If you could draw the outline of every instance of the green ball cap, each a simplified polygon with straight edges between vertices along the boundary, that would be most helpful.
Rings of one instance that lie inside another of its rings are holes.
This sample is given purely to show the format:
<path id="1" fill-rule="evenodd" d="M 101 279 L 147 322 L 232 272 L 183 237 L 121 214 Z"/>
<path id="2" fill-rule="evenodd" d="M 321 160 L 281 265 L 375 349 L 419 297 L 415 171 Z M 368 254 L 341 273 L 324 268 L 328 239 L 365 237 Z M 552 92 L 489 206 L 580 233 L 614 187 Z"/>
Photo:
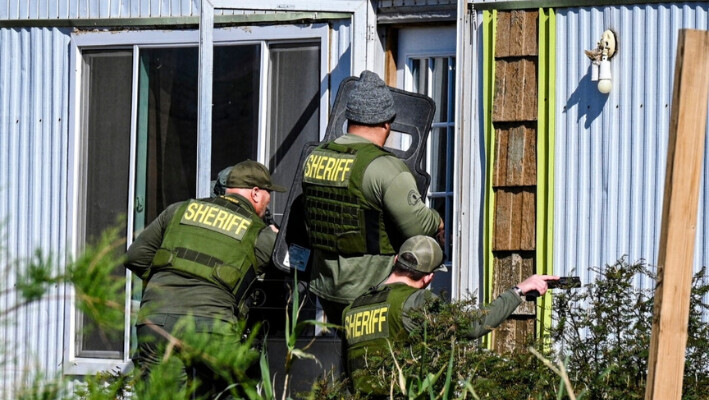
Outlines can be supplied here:
<path id="1" fill-rule="evenodd" d="M 251 160 L 246 160 L 235 165 L 230 171 L 226 181 L 226 188 L 251 188 L 256 187 L 270 191 L 285 192 L 287 189 L 283 186 L 278 185 L 273 183 L 268 169 L 261 163 Z"/>
<path id="2" fill-rule="evenodd" d="M 443 256 L 441 248 L 436 240 L 428 236 L 418 235 L 407 239 L 402 245 L 398 254 L 397 263 L 407 269 L 416 271 L 428 274 L 428 273 L 441 271 L 446 272 L 447 268 L 442 264 Z"/>

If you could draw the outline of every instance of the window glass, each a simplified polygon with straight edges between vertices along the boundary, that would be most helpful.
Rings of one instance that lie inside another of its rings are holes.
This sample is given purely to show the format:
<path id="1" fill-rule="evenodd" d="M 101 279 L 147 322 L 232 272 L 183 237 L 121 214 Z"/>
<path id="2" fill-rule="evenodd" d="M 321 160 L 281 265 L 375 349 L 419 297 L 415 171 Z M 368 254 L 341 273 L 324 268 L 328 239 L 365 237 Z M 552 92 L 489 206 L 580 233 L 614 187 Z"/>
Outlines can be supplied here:
<path id="1" fill-rule="evenodd" d="M 213 85 L 212 138 L 211 167 L 211 180 L 217 179 L 217 175 L 222 169 L 247 159 L 257 160 L 258 136 L 258 119 L 260 96 L 260 45 L 256 44 L 246 45 L 214 46 Z M 196 57 L 193 64 L 197 65 Z"/>
<path id="2" fill-rule="evenodd" d="M 105 229 L 116 224 L 120 216 L 125 216 L 128 191 L 129 173 L 131 123 L 131 95 L 132 53 L 124 51 L 88 52 L 84 54 L 82 102 L 85 106 L 82 125 L 85 134 L 85 152 L 87 156 L 85 175 L 85 237 L 88 242 L 94 242 Z M 101 329 L 91 320 L 81 313 L 78 317 L 79 335 L 77 342 L 77 356 L 119 359 L 123 358 L 124 346 L 124 330 Z M 114 274 L 122 277 L 126 274 L 122 268 L 118 268 Z M 124 304 L 124 299 L 114 299 L 120 304 Z"/>
<path id="3" fill-rule="evenodd" d="M 142 108 L 138 112 L 147 113 L 146 135 L 141 138 L 146 141 L 147 151 L 144 159 L 139 159 L 136 174 L 145 176 L 145 225 L 149 224 L 156 216 L 170 204 L 194 196 L 196 184 L 197 114 L 197 48 L 159 48 L 140 50 L 141 63 L 147 71 L 147 75 L 141 76 L 140 87 L 148 90 L 140 93 L 145 97 L 139 99 L 141 105 L 145 105 L 148 109 Z"/>
<path id="4" fill-rule="evenodd" d="M 415 92 L 430 96 L 436 102 L 436 110 L 428 142 L 427 156 L 425 160 L 425 167 L 431 176 L 431 184 L 428 196 L 428 202 L 431 207 L 437 210 L 444 219 L 446 234 L 446 244 L 444 248 L 444 263 L 451 265 L 452 247 L 454 171 L 454 127 L 455 123 L 454 118 L 453 99 L 455 87 L 455 57 L 424 57 L 410 60 L 410 66 L 412 74 L 412 87 Z M 433 281 L 433 290 L 447 289 L 451 287 L 451 274 L 445 274 Z"/>
<path id="5" fill-rule="evenodd" d="M 309 44 L 298 43 L 296 44 L 275 44 L 270 46 L 270 53 L 269 130 L 268 142 L 269 150 L 269 157 L 267 165 L 270 169 L 274 181 L 284 185 L 294 181 L 302 149 L 306 143 L 318 141 L 319 137 L 320 102 L 320 47 L 318 43 Z M 278 223 L 285 209 L 288 193 L 279 193 L 272 193 L 270 208 Z"/>
<path id="6" fill-rule="evenodd" d="M 86 238 L 91 239 L 116 222 L 118 217 L 133 212 L 133 231 L 136 236 L 169 205 L 196 196 L 197 153 L 201 144 L 197 135 L 198 95 L 198 47 L 178 47 L 139 48 L 138 69 L 134 72 L 133 52 L 125 50 L 83 51 L 81 136 L 84 140 L 85 176 L 82 184 Z M 219 170 L 248 158 L 258 160 L 260 144 L 266 147 L 267 163 L 277 182 L 287 186 L 292 184 L 303 144 L 319 139 L 321 88 L 321 51 L 319 41 L 267 45 L 257 44 L 214 46 L 214 57 L 211 160 L 211 178 L 216 179 Z M 128 327 L 114 332 L 100 331 L 90 319 L 80 315 L 76 337 L 78 357 L 127 360 L 124 343 Z M 268 89 L 269 100 L 263 117 L 260 113 L 264 74 L 261 49 L 269 48 Z M 272 204 L 278 215 L 282 214 L 287 194 L 274 193 Z M 131 108 L 135 98 L 137 106 L 135 137 L 131 143 Z M 132 299 L 136 308 L 140 300 L 140 281 L 134 279 Z M 267 138 L 259 138 L 259 126 L 267 126 Z M 135 193 L 133 210 L 128 209 L 129 195 Z M 114 274 L 122 278 L 127 273 L 121 266 Z M 133 93 L 133 73 L 137 74 L 137 91 Z M 130 176 L 132 156 L 135 160 L 135 176 Z M 115 299 L 120 304 L 125 304 L 124 299 Z"/>
<path id="7" fill-rule="evenodd" d="M 159 213 L 172 203 L 194 197 L 196 192 L 198 88 L 198 49 L 194 47 L 182 48 L 141 49 L 141 61 L 148 73 L 141 77 L 140 87 L 148 90 L 140 92 L 147 97 L 146 109 L 138 111 L 147 113 L 146 135 L 147 147 L 146 160 L 138 160 L 138 174 L 146 174 L 145 224 L 149 224 Z M 259 45 L 215 46 L 214 51 L 211 176 L 214 180 L 221 169 L 249 158 L 256 159 L 258 138 L 259 68 Z"/>

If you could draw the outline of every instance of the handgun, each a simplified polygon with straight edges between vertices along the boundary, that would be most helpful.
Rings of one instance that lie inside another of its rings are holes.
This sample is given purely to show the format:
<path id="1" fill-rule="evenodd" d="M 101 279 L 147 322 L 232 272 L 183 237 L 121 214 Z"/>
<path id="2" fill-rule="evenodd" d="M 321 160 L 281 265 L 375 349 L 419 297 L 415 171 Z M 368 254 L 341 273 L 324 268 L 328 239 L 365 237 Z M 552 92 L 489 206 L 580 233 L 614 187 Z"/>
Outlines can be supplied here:
<path id="1" fill-rule="evenodd" d="M 581 287 L 581 282 L 580 277 L 574 276 L 570 277 L 561 277 L 557 280 L 546 280 L 548 289 L 554 289 L 558 288 L 561 289 L 568 290 Z M 535 290 L 532 290 L 524 294 L 527 301 L 533 301 L 540 296 L 539 292 Z"/>

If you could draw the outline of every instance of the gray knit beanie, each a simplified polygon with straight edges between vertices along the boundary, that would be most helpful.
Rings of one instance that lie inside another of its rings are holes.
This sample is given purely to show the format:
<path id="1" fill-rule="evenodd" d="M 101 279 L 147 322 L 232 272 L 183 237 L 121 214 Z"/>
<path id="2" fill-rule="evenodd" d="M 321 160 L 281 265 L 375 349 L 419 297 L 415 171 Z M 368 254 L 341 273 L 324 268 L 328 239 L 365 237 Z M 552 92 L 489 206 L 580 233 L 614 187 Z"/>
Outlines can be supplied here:
<path id="1" fill-rule="evenodd" d="M 366 70 L 361 73 L 359 80 L 355 82 L 353 90 L 350 92 L 346 110 L 346 119 L 368 125 L 374 125 L 393 120 L 395 115 L 394 102 L 391 94 L 387 86 L 378 75 L 370 71 Z"/>

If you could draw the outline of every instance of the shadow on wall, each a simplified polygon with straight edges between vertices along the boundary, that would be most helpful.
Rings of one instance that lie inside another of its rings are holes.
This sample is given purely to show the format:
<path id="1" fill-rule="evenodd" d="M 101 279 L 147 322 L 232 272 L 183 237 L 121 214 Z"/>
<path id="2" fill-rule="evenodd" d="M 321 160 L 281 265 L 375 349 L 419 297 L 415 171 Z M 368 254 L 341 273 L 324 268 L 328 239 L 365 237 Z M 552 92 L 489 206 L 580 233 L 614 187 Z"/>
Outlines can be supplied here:
<path id="1" fill-rule="evenodd" d="M 584 75 L 576 89 L 568 99 L 563 111 L 565 113 L 572 109 L 574 106 L 578 106 L 578 110 L 577 123 L 581 121 L 585 116 L 584 128 L 589 129 L 594 120 L 602 113 L 604 107 L 608 101 L 610 95 L 601 93 L 597 90 L 597 83 L 591 80 L 591 68 L 590 63 L 586 74 Z"/>

